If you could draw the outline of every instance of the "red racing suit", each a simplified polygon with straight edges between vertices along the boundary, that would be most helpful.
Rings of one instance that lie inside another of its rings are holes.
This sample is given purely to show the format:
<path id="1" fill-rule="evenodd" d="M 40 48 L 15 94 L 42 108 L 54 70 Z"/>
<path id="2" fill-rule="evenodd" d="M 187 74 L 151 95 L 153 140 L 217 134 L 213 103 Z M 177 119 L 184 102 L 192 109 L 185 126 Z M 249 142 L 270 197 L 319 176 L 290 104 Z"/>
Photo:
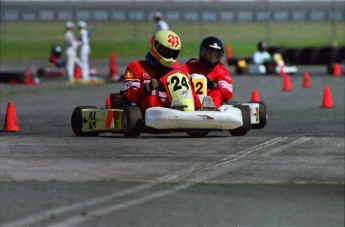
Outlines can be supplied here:
<path id="1" fill-rule="evenodd" d="M 201 74 L 207 77 L 208 80 L 213 80 L 217 84 L 217 88 L 213 89 L 207 89 L 207 95 L 213 98 L 214 104 L 217 108 L 220 107 L 223 101 L 227 101 L 232 98 L 233 86 L 231 77 L 229 72 L 225 65 L 221 62 L 217 64 L 212 68 L 206 68 L 202 62 L 197 59 L 191 59 L 182 65 L 181 69 L 191 75 L 194 73 Z"/>
<path id="2" fill-rule="evenodd" d="M 147 83 L 148 83 L 153 79 L 159 80 L 159 78 L 164 75 L 158 76 L 161 74 L 146 61 L 143 60 L 139 61 L 135 61 L 130 63 L 127 67 L 124 80 L 125 92 L 125 96 L 130 102 L 135 103 L 140 107 L 143 113 L 145 113 L 145 110 L 150 107 L 154 107 L 158 106 L 167 107 L 167 94 L 165 91 L 153 90 L 148 94 L 146 90 L 144 89 Z M 193 96 L 196 109 L 201 107 L 200 101 L 194 89 L 192 89 Z M 178 69 L 179 63 L 171 70 Z M 184 73 L 186 72 L 180 71 Z"/>

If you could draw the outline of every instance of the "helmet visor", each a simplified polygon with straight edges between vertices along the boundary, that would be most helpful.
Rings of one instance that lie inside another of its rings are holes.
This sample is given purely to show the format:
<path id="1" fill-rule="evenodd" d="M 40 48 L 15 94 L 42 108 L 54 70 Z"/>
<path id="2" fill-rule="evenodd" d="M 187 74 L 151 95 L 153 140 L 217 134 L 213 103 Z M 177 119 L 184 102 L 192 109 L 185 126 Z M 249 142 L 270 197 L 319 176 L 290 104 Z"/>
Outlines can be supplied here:
<path id="1" fill-rule="evenodd" d="M 205 47 L 206 48 L 202 48 L 202 53 L 201 53 L 203 57 L 207 60 L 211 62 L 217 62 L 221 60 L 222 56 L 222 50 L 220 49 L 211 48 Z"/>
<path id="2" fill-rule="evenodd" d="M 160 44 L 159 42 L 155 41 L 154 44 L 154 46 L 156 50 L 159 54 L 160 55 L 165 58 L 168 59 L 172 58 L 172 59 L 176 60 L 179 54 L 180 50 L 176 50 L 170 49 Z"/>

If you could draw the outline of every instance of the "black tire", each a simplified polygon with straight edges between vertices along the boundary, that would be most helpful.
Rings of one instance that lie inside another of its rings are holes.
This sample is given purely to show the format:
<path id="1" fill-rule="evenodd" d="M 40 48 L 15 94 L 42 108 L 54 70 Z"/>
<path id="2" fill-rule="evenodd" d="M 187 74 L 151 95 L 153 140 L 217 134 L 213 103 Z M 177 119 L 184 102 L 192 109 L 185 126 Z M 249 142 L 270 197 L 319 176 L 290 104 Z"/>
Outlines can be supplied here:
<path id="1" fill-rule="evenodd" d="M 328 64 L 327 67 L 327 73 L 330 75 L 332 75 L 334 70 L 334 64 Z"/>
<path id="2" fill-rule="evenodd" d="M 37 76 L 45 76 L 44 72 L 45 72 L 44 68 L 39 68 L 37 71 Z"/>
<path id="3" fill-rule="evenodd" d="M 337 55 L 339 50 L 339 48 L 335 47 L 323 47 L 325 48 L 321 48 L 316 58 L 315 63 L 317 65 L 327 65 L 335 63 L 337 59 Z"/>
<path id="4" fill-rule="evenodd" d="M 302 51 L 302 49 L 298 48 L 291 48 L 287 49 L 287 50 L 283 56 L 283 58 L 285 62 L 286 65 L 297 64 L 299 64 L 299 58 L 301 57 L 299 57 Z"/>
<path id="5" fill-rule="evenodd" d="M 337 52 L 337 57 L 336 62 L 339 63 L 345 63 L 345 47 L 340 47 L 338 53 Z"/>
<path id="6" fill-rule="evenodd" d="M 124 107 L 124 106 L 132 104 L 127 99 L 125 96 L 123 91 L 119 92 L 121 93 L 111 93 L 110 96 L 110 100 L 111 108 L 114 109 L 123 109 Z"/>
<path id="7" fill-rule="evenodd" d="M 203 137 L 208 135 L 209 133 L 209 131 L 207 130 L 203 131 L 191 131 L 187 132 L 188 135 L 194 137 Z"/>
<path id="8" fill-rule="evenodd" d="M 251 125 L 251 128 L 254 129 L 261 129 L 265 127 L 267 123 L 267 108 L 265 103 L 261 101 L 257 102 L 254 103 L 259 103 L 259 122 L 260 123 Z"/>
<path id="9" fill-rule="evenodd" d="M 316 62 L 316 58 L 320 49 L 321 48 L 314 48 L 310 47 L 312 48 L 303 48 L 301 52 L 299 57 L 298 64 L 305 65 L 314 65 Z"/>
<path id="10" fill-rule="evenodd" d="M 247 133 L 250 129 L 250 110 L 249 106 L 236 106 L 236 108 L 240 109 L 242 114 L 243 125 L 240 127 L 234 129 L 230 129 L 229 131 L 232 136 L 243 136 L 247 134 Z"/>
<path id="11" fill-rule="evenodd" d="M 81 113 L 83 109 L 98 109 L 98 107 L 94 106 L 79 106 L 74 109 L 74 110 L 71 117 L 71 123 L 72 129 L 75 135 L 78 136 L 84 137 L 88 136 L 93 137 L 97 137 L 99 134 L 99 132 L 82 132 L 82 125 L 83 121 L 82 117 L 82 113 Z"/>
<path id="12" fill-rule="evenodd" d="M 268 47 L 267 51 L 273 56 L 273 55 L 277 53 L 282 55 L 283 56 L 285 54 L 286 50 L 286 48 L 282 47 Z"/>
<path id="13" fill-rule="evenodd" d="M 241 75 L 245 73 L 244 70 L 244 68 L 240 67 L 237 65 L 236 64 L 235 69 L 236 74 Z"/>
<path id="14" fill-rule="evenodd" d="M 125 106 L 122 115 L 122 126 L 124 135 L 130 137 L 136 137 L 140 135 L 140 134 L 143 129 L 143 120 L 142 113 L 139 107 L 134 105 L 130 105 L 132 106 Z"/>

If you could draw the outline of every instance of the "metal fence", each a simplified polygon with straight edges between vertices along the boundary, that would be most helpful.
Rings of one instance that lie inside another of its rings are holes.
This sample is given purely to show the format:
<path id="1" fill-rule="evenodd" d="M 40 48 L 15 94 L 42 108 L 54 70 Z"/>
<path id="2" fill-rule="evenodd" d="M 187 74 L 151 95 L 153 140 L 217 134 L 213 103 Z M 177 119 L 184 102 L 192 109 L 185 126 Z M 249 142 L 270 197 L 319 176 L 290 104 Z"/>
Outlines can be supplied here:
<path id="1" fill-rule="evenodd" d="M 345 21 L 345 0 L 323 1 L 264 1 L 170 1 L 67 1 L 25 1 L 1 0 L 1 21 L 57 21 L 76 20 L 99 21 L 152 21 L 155 12 L 160 11 L 165 15 L 165 19 L 170 22 L 216 22 L 220 21 L 231 22 L 259 22 L 272 21 L 276 22 L 335 21 Z"/>

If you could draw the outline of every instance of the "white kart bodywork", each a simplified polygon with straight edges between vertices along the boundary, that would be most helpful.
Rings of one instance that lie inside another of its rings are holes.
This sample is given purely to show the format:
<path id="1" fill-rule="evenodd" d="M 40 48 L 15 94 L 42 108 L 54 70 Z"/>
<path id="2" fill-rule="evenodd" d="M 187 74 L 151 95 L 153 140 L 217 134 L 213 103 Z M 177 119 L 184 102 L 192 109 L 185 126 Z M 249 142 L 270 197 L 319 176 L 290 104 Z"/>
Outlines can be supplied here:
<path id="1" fill-rule="evenodd" d="M 215 111 L 183 111 L 161 107 L 153 107 L 146 110 L 145 115 L 145 124 L 150 127 L 158 129 L 210 129 L 221 130 L 234 129 L 240 127 L 243 123 L 242 118 L 242 114 L 240 110 L 232 105 L 223 105 Z M 250 116 L 251 124 L 259 124 L 259 113 L 260 103 L 244 103 L 240 105 L 249 106 L 250 110 Z"/>
<path id="2" fill-rule="evenodd" d="M 150 127 L 158 129 L 217 129 L 221 130 L 238 128 L 238 127 L 242 126 L 242 115 L 240 109 L 236 108 L 232 106 L 226 106 L 223 111 L 183 111 L 172 109 L 165 108 L 161 107 L 155 107 L 147 109 L 145 116 L 145 124 Z"/>
<path id="3" fill-rule="evenodd" d="M 266 69 L 265 65 L 257 64 L 249 64 L 248 67 L 248 73 L 251 74 L 265 74 L 267 73 L 267 69 Z M 275 72 L 277 74 L 281 74 L 279 73 L 283 72 L 286 74 L 293 74 L 297 73 L 298 70 L 296 66 L 290 66 L 282 65 L 278 65 L 277 67 L 276 65 Z"/>

